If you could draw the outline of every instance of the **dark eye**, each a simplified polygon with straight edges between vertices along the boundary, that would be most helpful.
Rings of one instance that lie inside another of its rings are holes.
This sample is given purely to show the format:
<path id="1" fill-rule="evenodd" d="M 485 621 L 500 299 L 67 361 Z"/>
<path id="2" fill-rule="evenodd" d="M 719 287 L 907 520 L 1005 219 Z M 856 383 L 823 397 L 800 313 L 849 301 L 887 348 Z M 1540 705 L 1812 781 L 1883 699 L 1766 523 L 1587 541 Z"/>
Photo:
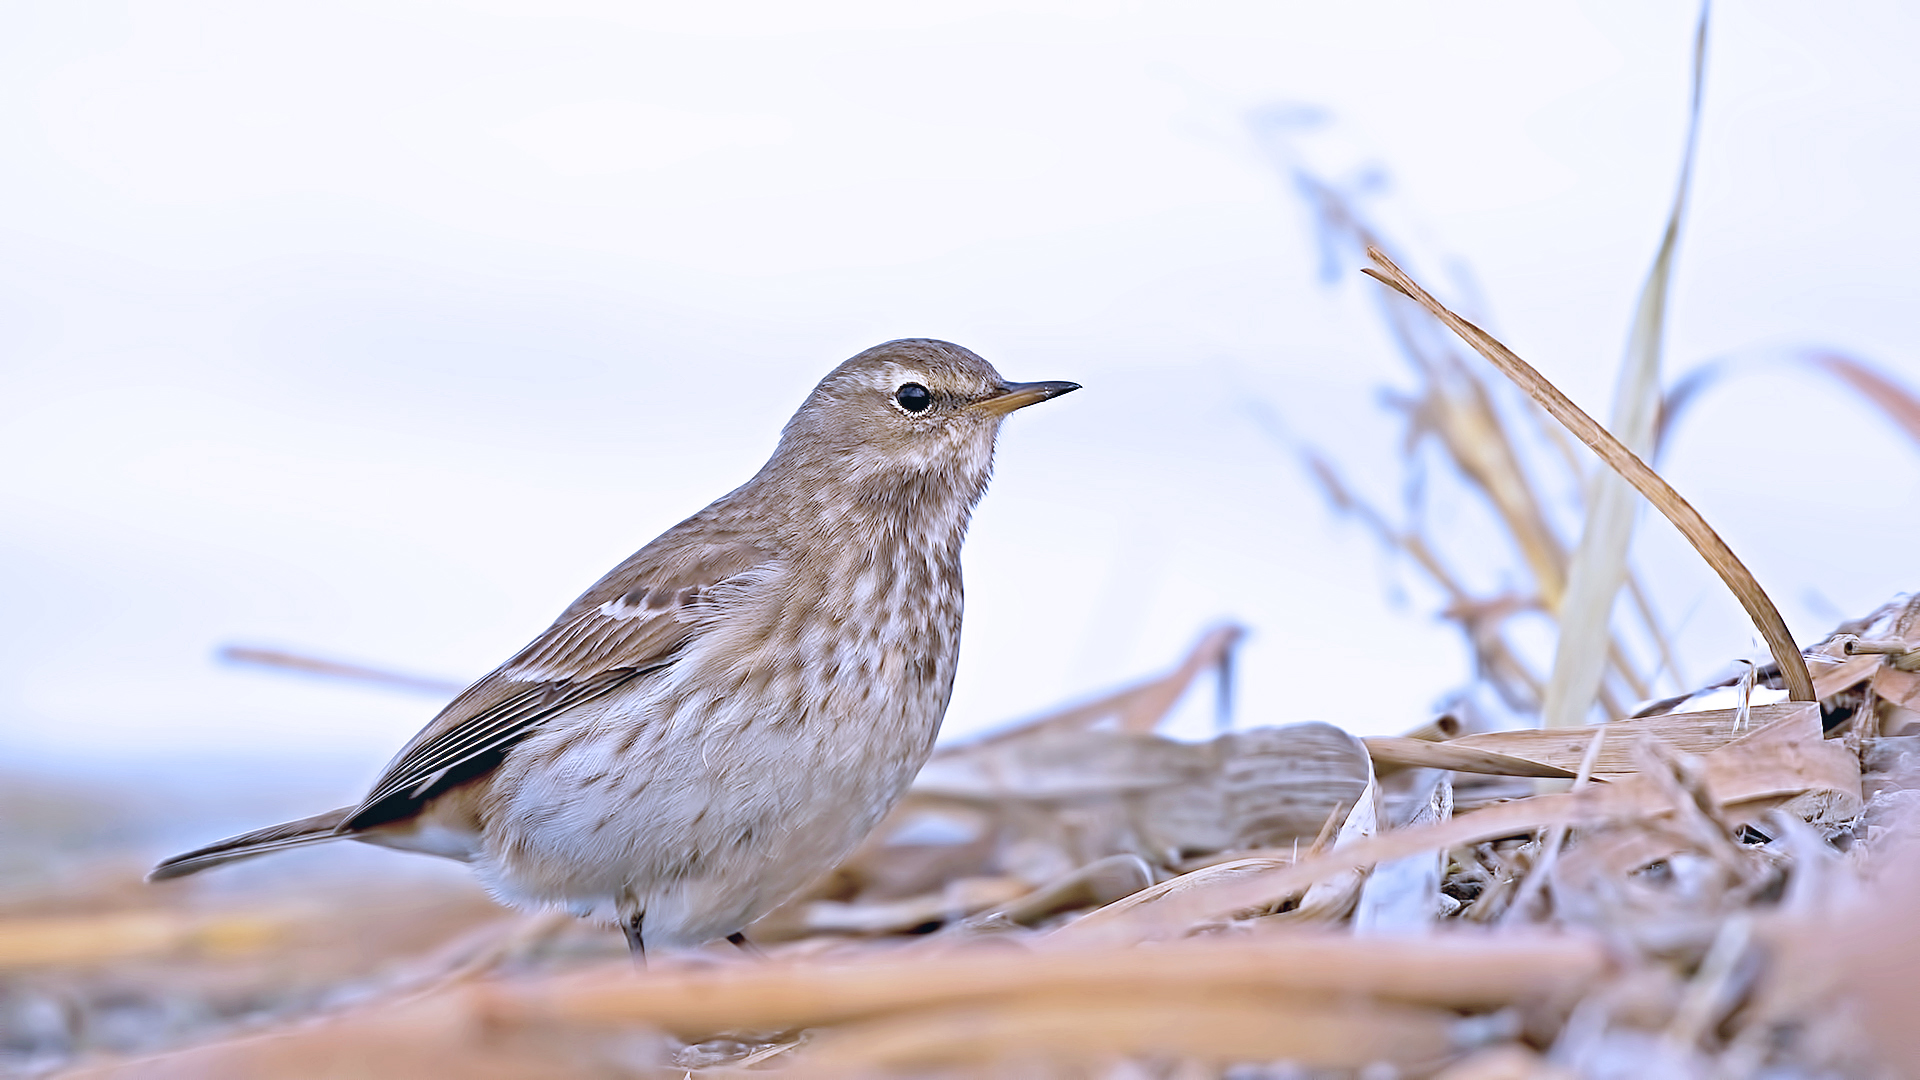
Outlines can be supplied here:
<path id="1" fill-rule="evenodd" d="M 911 413 L 920 413 L 932 404 L 932 396 L 929 390 L 921 384 L 909 382 L 896 389 L 895 400 L 902 408 Z"/>

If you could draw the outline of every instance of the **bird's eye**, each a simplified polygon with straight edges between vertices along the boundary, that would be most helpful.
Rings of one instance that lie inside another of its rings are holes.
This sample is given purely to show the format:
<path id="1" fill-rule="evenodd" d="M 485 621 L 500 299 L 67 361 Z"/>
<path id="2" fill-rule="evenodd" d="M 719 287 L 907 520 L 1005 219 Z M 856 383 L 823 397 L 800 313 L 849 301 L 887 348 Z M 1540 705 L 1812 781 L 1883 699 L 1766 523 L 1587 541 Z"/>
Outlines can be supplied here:
<path id="1" fill-rule="evenodd" d="M 894 396 L 896 401 L 902 408 L 911 413 L 919 413 L 927 409 L 932 404 L 932 395 L 926 387 L 917 383 L 910 382 L 899 386 Z"/>

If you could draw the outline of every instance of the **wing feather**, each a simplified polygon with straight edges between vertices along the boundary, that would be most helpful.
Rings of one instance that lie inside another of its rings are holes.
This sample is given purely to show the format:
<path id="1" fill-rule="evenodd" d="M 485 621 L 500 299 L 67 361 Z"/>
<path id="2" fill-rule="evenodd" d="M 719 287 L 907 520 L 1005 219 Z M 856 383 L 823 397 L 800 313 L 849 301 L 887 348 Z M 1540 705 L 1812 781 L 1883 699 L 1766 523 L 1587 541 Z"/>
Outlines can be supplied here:
<path id="1" fill-rule="evenodd" d="M 420 745 L 402 762 L 396 762 L 363 803 L 364 808 L 400 793 L 418 799 L 455 768 L 524 735 L 553 715 L 608 693 L 648 669 L 609 671 L 592 679 L 571 683 L 539 684 L 465 725 L 447 730 L 438 737 Z"/>
<path id="2" fill-rule="evenodd" d="M 764 585 L 779 566 L 766 549 L 697 515 L 639 551 L 575 601 L 550 627 L 499 668 L 463 691 L 395 757 L 348 819 L 346 829 L 360 829 L 410 816 L 440 789 L 475 778 L 496 767 L 506 750 L 554 717 L 671 664 L 710 622 L 715 588 L 750 592 Z M 703 543 L 689 543 L 685 531 L 704 531 Z"/>

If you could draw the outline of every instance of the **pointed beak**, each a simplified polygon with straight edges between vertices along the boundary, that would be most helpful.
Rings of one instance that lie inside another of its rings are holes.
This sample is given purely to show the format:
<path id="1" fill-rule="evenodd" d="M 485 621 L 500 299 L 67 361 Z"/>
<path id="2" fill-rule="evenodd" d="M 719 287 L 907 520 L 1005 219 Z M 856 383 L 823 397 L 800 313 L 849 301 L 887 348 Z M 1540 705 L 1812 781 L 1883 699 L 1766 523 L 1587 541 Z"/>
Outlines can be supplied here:
<path id="1" fill-rule="evenodd" d="M 1041 381 L 1005 384 L 1000 393 L 974 403 L 971 409 L 992 415 L 1001 416 L 1016 410 L 1051 399 L 1081 388 L 1079 384 L 1066 381 Z"/>

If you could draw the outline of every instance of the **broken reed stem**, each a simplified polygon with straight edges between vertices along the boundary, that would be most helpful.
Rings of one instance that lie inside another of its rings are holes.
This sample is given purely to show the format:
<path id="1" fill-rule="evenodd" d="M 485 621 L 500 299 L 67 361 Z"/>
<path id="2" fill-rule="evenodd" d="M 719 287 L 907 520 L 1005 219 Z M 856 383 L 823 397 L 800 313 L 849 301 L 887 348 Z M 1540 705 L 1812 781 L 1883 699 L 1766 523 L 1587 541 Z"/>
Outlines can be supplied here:
<path id="1" fill-rule="evenodd" d="M 1383 774 L 1407 767 L 1424 767 L 1491 775 L 1568 779 L 1574 778 L 1574 772 L 1554 765 L 1490 751 L 1415 738 L 1374 736 L 1361 739 L 1375 765 L 1376 771 Z"/>
<path id="2" fill-rule="evenodd" d="M 1758 629 L 1783 676 L 1791 701 L 1816 701 L 1810 672 L 1782 617 L 1753 576 L 1702 516 L 1649 466 L 1533 368 L 1496 339 L 1438 302 L 1376 247 L 1367 248 L 1375 266 L 1362 271 L 1422 305 L 1502 372 L 1629 482 L 1679 529 L 1733 592 Z"/>
<path id="3" fill-rule="evenodd" d="M 1913 648 L 1905 640 L 1895 639 L 1870 641 L 1854 638 L 1843 642 L 1843 651 L 1848 656 L 1868 654 L 1879 655 L 1903 655 Z"/>
<path id="4" fill-rule="evenodd" d="M 1133 997 L 1163 1000 L 1227 991 L 1243 995 L 1299 995 L 1323 1001 L 1361 997 L 1381 1002 L 1458 1009 L 1484 1009 L 1582 991 L 1611 969 L 1607 948 L 1597 937 L 1565 934 L 1448 934 L 1420 940 L 1358 939 L 1337 934 L 1293 933 L 1163 942 L 1154 949 L 1058 948 L 1044 952 L 994 948 L 827 963 L 768 962 L 730 967 L 654 973 L 637 980 L 621 965 L 531 984 L 504 982 L 475 984 L 467 993 L 490 1023 L 650 1024 L 692 1039 L 730 1030 L 789 1030 L 918 1010 L 993 1003 L 1014 996 L 1057 1001 Z"/>

